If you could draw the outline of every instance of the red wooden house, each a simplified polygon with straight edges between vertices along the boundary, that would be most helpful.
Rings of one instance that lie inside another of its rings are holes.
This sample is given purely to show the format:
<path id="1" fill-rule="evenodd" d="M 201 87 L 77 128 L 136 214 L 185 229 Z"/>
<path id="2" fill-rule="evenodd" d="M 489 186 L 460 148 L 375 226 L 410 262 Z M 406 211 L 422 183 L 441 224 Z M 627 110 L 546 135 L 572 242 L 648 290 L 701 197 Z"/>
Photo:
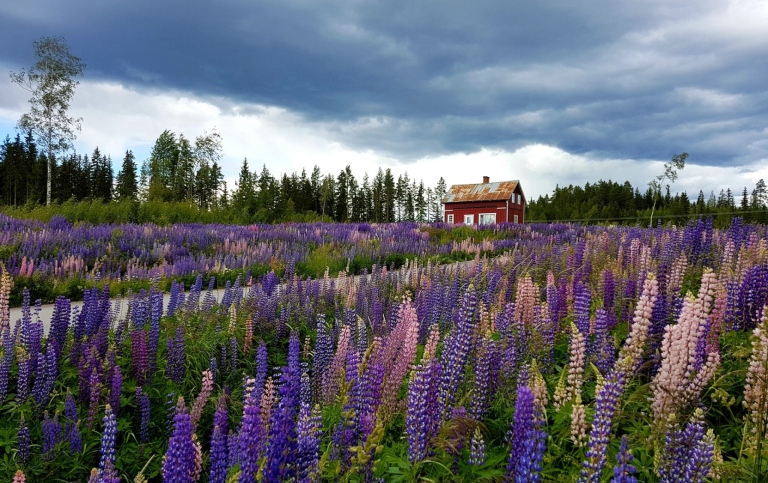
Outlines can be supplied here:
<path id="1" fill-rule="evenodd" d="M 444 222 L 454 224 L 484 224 L 508 222 L 517 223 L 523 223 L 525 212 L 525 197 L 518 180 L 498 182 L 490 182 L 488 176 L 483 176 L 483 183 L 472 184 L 453 185 L 442 201 L 444 208 Z"/>

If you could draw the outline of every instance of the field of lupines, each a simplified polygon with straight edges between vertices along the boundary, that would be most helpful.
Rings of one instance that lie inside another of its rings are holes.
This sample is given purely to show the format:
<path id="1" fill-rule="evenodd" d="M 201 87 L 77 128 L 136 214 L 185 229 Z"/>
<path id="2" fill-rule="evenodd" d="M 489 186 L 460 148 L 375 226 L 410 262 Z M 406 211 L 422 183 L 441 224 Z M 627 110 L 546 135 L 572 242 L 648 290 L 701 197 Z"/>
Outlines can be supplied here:
<path id="1" fill-rule="evenodd" d="M 49 223 L 16 219 L 0 213 L 0 259 L 14 278 L 14 288 L 11 295 L 11 306 L 21 306 L 22 288 L 28 288 L 33 300 L 39 299 L 51 304 L 59 294 L 72 299 L 81 298 L 84 290 L 109 284 L 112 295 L 149 288 L 150 281 L 155 279 L 161 289 L 169 290 L 172 280 L 185 282 L 187 289 L 201 273 L 206 285 L 212 276 L 223 286 L 226 281 L 233 282 L 239 275 L 247 280 L 274 271 L 280 276 L 322 277 L 326 267 L 334 274 L 343 269 L 356 274 L 367 268 L 369 272 L 374 264 L 395 269 L 414 257 L 443 261 L 471 259 L 477 251 L 502 251 L 509 246 L 509 230 L 502 225 L 475 230 L 439 224 L 420 228 L 416 223 L 368 224 L 333 224 L 315 223 L 241 226 L 206 224 L 179 224 L 171 226 L 124 224 L 91 225 L 87 223 L 71 224 L 62 217 L 54 216 Z"/>
<path id="2" fill-rule="evenodd" d="M 634 482 L 767 481 L 766 440 L 768 424 L 768 272 L 767 228 L 734 222 L 728 230 L 715 230 L 704 220 L 683 227 L 650 229 L 539 225 L 502 227 L 507 250 L 501 255 L 452 266 L 409 263 L 397 270 L 375 267 L 363 276 L 301 280 L 287 269 L 281 278 L 269 271 L 246 290 L 236 281 L 218 304 L 203 288 L 201 276 L 187 294 L 174 282 L 168 305 L 155 285 L 132 296 L 127 317 L 113 317 L 109 288 L 88 290 L 82 310 L 72 310 L 68 299 L 58 298 L 48 335 L 27 296 L 22 321 L 8 321 L 12 277 L 5 269 L 0 277 L 0 449 L 0 479 L 19 481 L 313 482 L 318 481 L 527 481 Z"/>

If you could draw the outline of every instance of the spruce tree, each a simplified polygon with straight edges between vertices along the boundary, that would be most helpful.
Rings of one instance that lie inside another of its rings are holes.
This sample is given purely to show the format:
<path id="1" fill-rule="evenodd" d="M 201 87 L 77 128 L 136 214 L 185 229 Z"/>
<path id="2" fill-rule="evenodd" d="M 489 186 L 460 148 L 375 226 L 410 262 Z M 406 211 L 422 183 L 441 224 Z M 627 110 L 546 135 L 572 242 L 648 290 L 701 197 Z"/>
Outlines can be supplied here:
<path id="1" fill-rule="evenodd" d="M 138 198 L 138 186 L 136 174 L 136 165 L 135 158 L 131 150 L 127 150 L 124 157 L 120 172 L 118 173 L 115 197 L 120 201 L 135 200 Z"/>

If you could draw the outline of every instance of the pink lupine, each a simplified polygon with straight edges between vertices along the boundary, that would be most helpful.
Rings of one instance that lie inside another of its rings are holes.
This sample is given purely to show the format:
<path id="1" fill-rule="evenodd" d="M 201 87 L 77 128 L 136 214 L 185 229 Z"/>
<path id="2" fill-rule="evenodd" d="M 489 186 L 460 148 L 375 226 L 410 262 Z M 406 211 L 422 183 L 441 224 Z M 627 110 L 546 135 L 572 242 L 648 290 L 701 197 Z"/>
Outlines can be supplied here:
<path id="1" fill-rule="evenodd" d="M 641 363 L 651 322 L 652 311 L 657 299 L 659 290 L 657 281 L 653 274 L 648 274 L 644 282 L 641 296 L 637 303 L 630 331 L 619 354 L 619 357 L 616 362 L 618 369 L 622 371 L 625 375 L 629 375 L 634 372 Z"/>
<path id="2" fill-rule="evenodd" d="M 340 375 L 342 370 L 345 366 L 351 338 L 351 328 L 348 326 L 344 326 L 339 334 L 336 353 L 330 366 L 323 376 L 323 401 L 327 403 L 332 402 L 338 393 L 338 389 L 340 381 Z"/>
<path id="3" fill-rule="evenodd" d="M 532 280 L 530 274 L 526 274 L 518 283 L 516 294 L 514 321 L 521 326 L 532 326 L 534 317 L 534 306 L 536 302 L 538 289 Z"/>
<path id="4" fill-rule="evenodd" d="M 385 410 L 395 409 L 400 386 L 406 374 L 410 371 L 417 352 L 419 326 L 416 311 L 407 295 L 400 307 L 398 315 L 398 322 L 384 345 L 398 349 L 390 360 L 384 360 L 385 374 L 382 393 L 382 405 L 387 415 L 392 413 Z"/>
<path id="5" fill-rule="evenodd" d="M 210 370 L 205 370 L 203 374 L 201 391 L 194 403 L 190 413 L 190 417 L 193 428 L 196 426 L 200 418 L 204 407 L 213 390 L 213 376 Z"/>
<path id="6" fill-rule="evenodd" d="M 666 327 L 662 344 L 660 369 L 651 384 L 653 395 L 652 407 L 654 414 L 654 422 L 663 424 L 669 415 L 678 413 L 684 406 L 694 401 L 713 375 L 720 361 L 719 353 L 706 353 L 706 360 L 702 360 L 697 348 L 700 340 L 707 336 L 709 314 L 718 283 L 712 270 L 706 270 L 703 275 L 700 289 L 697 298 L 689 294 L 686 298 L 677 324 Z"/>
<path id="7" fill-rule="evenodd" d="M 555 408 L 558 410 L 569 402 L 575 400 L 577 395 L 581 393 L 581 389 L 583 384 L 584 367 L 586 356 L 586 340 L 584 336 L 578 329 L 575 324 L 571 323 L 571 329 L 572 333 L 567 370 L 567 375 L 562 384 L 558 384 L 554 397 Z"/>
<path id="8" fill-rule="evenodd" d="M 761 323 L 753 330 L 752 349 L 746 381 L 743 404 L 747 410 L 746 421 L 744 432 L 745 447 L 748 453 L 755 456 L 758 441 L 764 441 L 768 436 L 768 306 L 764 306 L 762 312 Z"/>
<path id="9" fill-rule="evenodd" d="M 432 324 L 430 328 L 430 332 L 426 343 L 424 349 L 422 356 L 423 365 L 429 362 L 428 361 L 436 356 L 436 352 L 440 337 L 439 324 Z"/>

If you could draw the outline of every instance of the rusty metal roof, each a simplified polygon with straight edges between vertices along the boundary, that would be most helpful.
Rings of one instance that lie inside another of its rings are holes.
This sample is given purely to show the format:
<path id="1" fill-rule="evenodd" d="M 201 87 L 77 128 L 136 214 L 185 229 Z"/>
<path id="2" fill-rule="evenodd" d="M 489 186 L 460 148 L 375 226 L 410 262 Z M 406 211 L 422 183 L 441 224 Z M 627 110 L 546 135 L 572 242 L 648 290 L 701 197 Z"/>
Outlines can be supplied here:
<path id="1" fill-rule="evenodd" d="M 513 180 L 511 181 L 493 182 L 473 184 L 452 185 L 449 191 L 443 199 L 443 203 L 482 201 L 488 201 L 505 200 L 510 199 L 513 193 L 518 186 L 519 180 Z"/>

